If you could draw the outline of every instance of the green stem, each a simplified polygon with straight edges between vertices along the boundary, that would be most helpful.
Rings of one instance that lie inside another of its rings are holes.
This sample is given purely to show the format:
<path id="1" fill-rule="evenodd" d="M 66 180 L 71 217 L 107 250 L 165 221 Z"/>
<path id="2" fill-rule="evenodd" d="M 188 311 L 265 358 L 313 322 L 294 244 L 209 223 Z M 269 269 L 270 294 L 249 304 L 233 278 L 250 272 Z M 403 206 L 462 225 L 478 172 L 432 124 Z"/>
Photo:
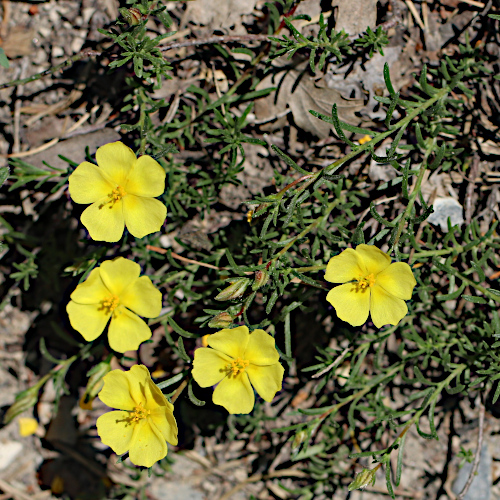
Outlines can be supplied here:
<path id="1" fill-rule="evenodd" d="M 307 267 L 291 268 L 291 271 L 302 272 L 311 272 L 326 269 L 327 265 L 328 264 L 321 264 Z"/>
<path id="2" fill-rule="evenodd" d="M 414 423 L 418 421 L 424 412 L 430 405 L 431 403 L 435 401 L 445 387 L 448 386 L 451 381 L 458 376 L 468 367 L 464 364 L 462 364 L 457 366 L 453 372 L 444 380 L 438 384 L 434 392 L 427 402 L 407 423 L 404 428 L 398 436 L 393 446 L 402 438 L 411 427 Z"/>
<path id="3" fill-rule="evenodd" d="M 500 302 L 500 296 L 496 295 L 488 290 L 484 287 L 480 285 L 466 277 L 461 273 L 452 268 L 450 268 L 454 276 L 460 279 L 477 290 L 490 299 L 496 302 Z"/>
<path id="4" fill-rule="evenodd" d="M 464 248 L 462 246 L 458 247 L 454 246 L 456 247 L 446 249 L 436 250 L 432 250 L 417 252 L 413 254 L 413 259 L 417 259 L 421 258 L 423 259 L 434 256 L 438 256 L 447 255 L 454 252 L 460 253 L 463 252 Z"/>
<path id="5" fill-rule="evenodd" d="M 332 210 L 342 201 L 338 198 L 330 203 L 327 207 L 325 211 L 321 216 L 308 226 L 291 241 L 279 252 L 271 259 L 271 262 L 277 260 L 283 255 L 295 244 L 297 240 L 301 239 L 311 231 L 317 227 L 324 221 L 326 220 Z"/>
<path id="6" fill-rule="evenodd" d="M 22 85 L 38 80 L 48 75 L 53 74 L 60 70 L 68 68 L 78 61 L 92 56 L 99 56 L 101 53 L 90 49 L 83 49 L 80 53 L 76 54 L 63 62 L 59 64 L 41 72 L 26 78 L 13 80 L 2 84 L 0 84 L 0 90 L 3 89 L 15 86 Z"/>
<path id="7" fill-rule="evenodd" d="M 145 132 L 146 124 L 146 115 L 145 98 L 144 89 L 140 87 L 137 100 L 140 108 L 139 127 L 141 140 L 140 141 L 140 145 L 139 149 L 138 156 L 142 156 L 146 150 L 147 136 Z"/>
<path id="8" fill-rule="evenodd" d="M 403 127 L 405 127 L 415 118 L 424 111 L 430 107 L 452 90 L 448 85 L 440 90 L 430 99 L 414 109 L 404 118 L 398 122 L 389 130 L 378 135 L 349 153 L 342 158 L 328 165 L 315 174 L 316 178 L 323 173 L 335 168 L 354 158 L 360 154 L 372 148 L 377 144 L 383 141 L 384 139 Z"/>
<path id="9" fill-rule="evenodd" d="M 371 386 L 369 381 L 367 385 L 364 389 L 354 393 L 341 402 L 335 405 L 324 413 L 315 419 L 318 421 L 317 424 L 318 425 L 329 415 L 337 411 L 344 406 L 352 401 L 361 397 L 368 393 L 373 388 L 373 384 Z M 385 378 L 390 377 L 395 374 L 399 371 L 405 367 L 404 363 L 393 368 L 387 372 Z M 376 386 L 382 382 L 378 380 Z"/>
<path id="10" fill-rule="evenodd" d="M 410 216 L 412 210 L 417 197 L 420 191 L 422 182 L 424 177 L 427 166 L 427 161 L 428 157 L 432 151 L 436 143 L 436 139 L 434 138 L 431 144 L 427 149 L 423 161 L 422 161 L 414 188 L 409 198 L 408 204 L 399 222 L 398 227 L 397 233 L 393 244 L 391 249 L 389 253 L 392 253 L 397 246 L 402 232 L 408 217 Z"/>

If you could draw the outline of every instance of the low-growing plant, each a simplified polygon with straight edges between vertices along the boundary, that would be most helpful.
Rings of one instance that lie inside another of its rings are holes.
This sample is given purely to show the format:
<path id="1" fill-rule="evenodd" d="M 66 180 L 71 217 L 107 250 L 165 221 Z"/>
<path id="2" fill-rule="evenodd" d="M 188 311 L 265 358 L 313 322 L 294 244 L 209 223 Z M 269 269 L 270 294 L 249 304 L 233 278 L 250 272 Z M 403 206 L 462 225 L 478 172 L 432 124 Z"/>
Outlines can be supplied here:
<path id="1" fill-rule="evenodd" d="M 119 141 L 87 153 L 88 161 L 78 165 L 67 158 L 68 170 L 34 168 L 27 161 L 11 160 L 12 173 L 1 171 L 11 194 L 22 188 L 55 192 L 68 183 L 74 203 L 89 204 L 74 235 L 76 261 L 66 263 L 62 275 L 74 281 L 67 305 L 69 317 L 53 327 L 73 348 L 64 359 L 55 358 L 43 336 L 38 347 L 52 367 L 34 386 L 19 394 L 5 416 L 6 423 L 35 405 L 45 383 L 52 379 L 56 392 L 54 414 L 61 395 L 70 390 L 64 380 L 79 362 L 87 367 L 88 380 L 80 404 L 88 408 L 96 396 L 117 410 L 100 417 L 96 427 L 104 443 L 136 465 L 150 467 L 167 455 L 167 444 L 177 443 L 176 404 L 180 396 L 199 406 L 204 405 L 199 387 L 214 387 L 213 402 L 229 410 L 225 434 L 271 432 L 290 447 L 291 459 L 305 473 L 292 488 L 281 484 L 289 494 L 304 500 L 334 493 L 340 487 L 363 488 L 375 482 L 377 471 L 383 467 L 389 494 L 404 481 L 403 458 L 410 428 L 414 427 L 423 439 L 437 439 L 436 418 L 445 393 L 466 402 L 477 397 L 494 405 L 499 398 L 500 290 L 491 270 L 499 266 L 497 221 L 479 205 L 467 222 L 441 230 L 428 222 L 434 204 L 421 190 L 430 173 L 452 171 L 465 178 L 470 174 L 473 134 L 466 132 L 479 90 L 494 80 L 484 47 L 468 40 L 431 67 L 424 65 L 410 88 L 396 92 L 387 63 L 384 68 L 385 93 L 375 97 L 386 114 L 382 122 L 360 128 L 340 120 L 336 104 L 329 115 L 312 110 L 312 116 L 330 125 L 339 147 L 337 157 L 318 166 L 264 136 L 250 121 L 254 102 L 275 90 L 256 88 L 277 57 L 307 57 L 312 74 L 331 64 L 382 54 L 389 41 L 381 26 L 356 39 L 330 28 L 321 14 L 317 36 L 306 37 L 294 26 L 293 1 L 268 2 L 269 38 L 258 47 L 241 49 L 251 60 L 234 58 L 237 50 L 216 45 L 210 53 L 226 69 L 229 90 L 216 97 L 201 85 L 190 85 L 175 104 L 154 96 L 164 79 L 175 78 L 176 62 L 165 59 L 161 42 L 172 35 L 170 15 L 157 1 L 143 0 L 122 11 L 121 23 L 102 31 L 114 45 L 106 51 L 116 54 L 108 69 L 129 68 L 120 116 L 125 143 L 135 147 L 136 153 Z M 267 149 L 275 174 L 267 189 L 245 201 L 249 212 L 200 241 L 183 237 L 182 229 L 195 218 L 203 222 L 220 211 L 220 191 L 239 188 L 246 163 L 248 144 Z M 28 290 L 40 271 L 37 252 L 42 243 L 0 218 L 5 230 L 4 246 L 10 249 L 11 286 Z M 141 363 L 125 373 L 110 368 L 113 358 L 126 367 L 127 351 L 135 349 L 161 326 L 163 347 L 173 360 L 157 385 Z M 360 168 L 350 169 L 354 162 L 392 166 L 392 180 L 375 185 Z M 315 403 L 307 409 L 295 408 L 289 400 L 309 383 Z M 154 17 L 167 32 L 151 39 L 146 23 Z M 349 459 L 361 459 L 364 468 L 354 478 Z M 110 425 L 120 412 L 122 437 Z M 165 243 L 165 235 L 176 242 L 177 251 Z M 399 399 L 384 398 L 389 386 Z M 391 473 L 390 460 L 396 455 L 397 468 Z M 107 336 L 100 336 L 110 319 Z M 470 461 L 468 451 L 458 457 Z M 297 381 L 286 382 L 292 372 Z M 43 210 L 53 209 L 49 200 Z"/>

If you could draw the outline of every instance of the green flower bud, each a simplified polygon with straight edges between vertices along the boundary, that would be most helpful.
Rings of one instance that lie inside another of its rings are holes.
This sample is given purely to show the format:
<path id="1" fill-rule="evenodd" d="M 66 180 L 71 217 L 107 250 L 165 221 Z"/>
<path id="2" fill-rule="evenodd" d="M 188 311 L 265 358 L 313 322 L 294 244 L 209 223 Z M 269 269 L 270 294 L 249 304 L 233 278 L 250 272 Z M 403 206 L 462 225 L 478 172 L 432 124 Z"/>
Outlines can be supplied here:
<path id="1" fill-rule="evenodd" d="M 349 483 L 348 490 L 350 491 L 364 488 L 369 485 L 374 485 L 376 480 L 375 476 L 376 472 L 376 469 L 364 469 L 359 473 L 357 474 L 353 482 Z"/>
<path id="2" fill-rule="evenodd" d="M 207 325 L 211 328 L 226 328 L 230 326 L 234 318 L 228 312 L 224 311 L 225 312 L 220 313 L 212 318 Z"/>
<path id="3" fill-rule="evenodd" d="M 259 270 L 255 272 L 254 282 L 252 285 L 252 290 L 255 291 L 262 287 L 263 286 L 268 282 L 269 278 L 269 274 L 267 270 Z"/>
<path id="4" fill-rule="evenodd" d="M 81 409 L 92 409 L 92 403 L 95 398 L 104 385 L 103 377 L 111 371 L 110 362 L 112 356 L 110 355 L 106 360 L 91 368 L 87 374 L 89 377 L 85 392 L 78 403 Z"/>
<path id="5" fill-rule="evenodd" d="M 292 443 L 291 448 L 293 450 L 297 449 L 305 440 L 307 437 L 307 431 L 303 430 L 299 430 L 295 435 Z"/>
<path id="6" fill-rule="evenodd" d="M 140 11 L 136 8 L 131 7 L 133 8 L 126 9 L 128 8 L 120 8 L 119 11 L 127 23 L 131 26 L 135 26 L 139 24 L 143 19 L 143 16 Z"/>
<path id="7" fill-rule="evenodd" d="M 243 295 L 246 289 L 250 285 L 251 280 L 247 278 L 239 278 L 230 282 L 232 284 L 226 288 L 219 293 L 215 298 L 215 300 L 224 301 L 237 299 Z"/>
<path id="8" fill-rule="evenodd" d="M 31 408 L 37 403 L 38 399 L 39 391 L 41 387 L 47 380 L 47 376 L 39 381 L 36 385 L 18 394 L 15 401 L 9 408 L 4 416 L 3 423 L 7 424 L 11 421 L 18 415 L 27 410 Z"/>

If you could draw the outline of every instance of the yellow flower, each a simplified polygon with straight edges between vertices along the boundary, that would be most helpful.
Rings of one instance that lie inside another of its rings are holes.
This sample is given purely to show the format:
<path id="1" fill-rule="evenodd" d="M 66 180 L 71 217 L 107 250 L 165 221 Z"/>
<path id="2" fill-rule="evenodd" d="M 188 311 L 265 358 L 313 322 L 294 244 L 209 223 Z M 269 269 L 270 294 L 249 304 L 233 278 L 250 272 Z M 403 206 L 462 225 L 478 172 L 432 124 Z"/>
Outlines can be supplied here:
<path id="1" fill-rule="evenodd" d="M 99 166 L 86 162 L 81 163 L 69 177 L 69 193 L 75 203 L 91 205 L 85 209 L 81 216 L 81 222 L 87 229 L 92 239 L 99 241 L 116 242 L 121 238 L 125 225 L 133 236 L 140 238 L 160 230 L 166 216 L 166 207 L 160 201 L 153 198 L 164 194 L 166 173 L 156 160 L 146 155 L 137 158 L 132 150 L 121 142 L 113 142 L 96 149 L 96 160 Z"/>
<path id="2" fill-rule="evenodd" d="M 37 419 L 21 417 L 18 419 L 20 436 L 25 437 L 29 436 L 33 434 L 37 431 L 39 425 Z"/>
<path id="3" fill-rule="evenodd" d="M 121 455 L 128 451 L 131 462 L 139 466 L 150 467 L 156 462 L 164 458 L 167 454 L 167 442 L 173 445 L 177 445 L 177 426 L 173 413 L 173 406 L 151 379 L 148 369 L 142 365 L 134 365 L 129 371 L 113 370 L 104 377 L 104 386 L 98 396 L 105 404 L 119 410 L 106 413 L 97 419 L 97 431 L 103 443 L 111 447 L 116 454 Z"/>
<path id="4" fill-rule="evenodd" d="M 249 413 L 253 409 L 255 401 L 253 387 L 264 400 L 270 402 L 281 388 L 284 370 L 279 361 L 279 355 L 275 347 L 275 340 L 263 330 L 255 330 L 250 334 L 247 326 L 242 326 L 232 329 L 224 329 L 208 337 L 207 342 L 211 348 L 200 348 L 195 351 L 192 374 L 195 381 L 202 387 L 207 387 L 218 384 L 213 394 L 213 402 L 224 407 L 230 414 Z"/>
<path id="5" fill-rule="evenodd" d="M 347 249 L 337 256 L 330 259 L 327 266 L 325 277 L 327 281 L 334 283 L 345 283 L 332 289 L 327 296 L 327 300 L 333 305 L 339 318 L 354 326 L 359 326 L 366 322 L 369 312 L 375 326 L 379 328 L 387 324 L 396 325 L 406 315 L 408 310 L 405 301 L 410 299 L 416 282 L 409 264 L 399 262 L 391 263 L 390 257 L 379 249 L 370 245 L 360 244 L 355 249 Z"/>
<path id="6" fill-rule="evenodd" d="M 115 259 L 103 262 L 100 267 L 91 271 L 86 281 L 78 285 L 71 295 L 71 299 L 66 308 L 72 327 L 76 330 L 88 341 L 95 340 L 102 333 L 110 319 L 108 338 L 110 347 L 117 352 L 124 352 L 130 350 L 136 350 L 141 343 L 150 338 L 152 334 L 150 328 L 138 315 L 149 318 L 157 317 L 160 313 L 162 305 L 162 293 L 156 289 L 149 278 L 145 276 L 140 276 L 140 266 L 132 261 L 121 257 Z"/>

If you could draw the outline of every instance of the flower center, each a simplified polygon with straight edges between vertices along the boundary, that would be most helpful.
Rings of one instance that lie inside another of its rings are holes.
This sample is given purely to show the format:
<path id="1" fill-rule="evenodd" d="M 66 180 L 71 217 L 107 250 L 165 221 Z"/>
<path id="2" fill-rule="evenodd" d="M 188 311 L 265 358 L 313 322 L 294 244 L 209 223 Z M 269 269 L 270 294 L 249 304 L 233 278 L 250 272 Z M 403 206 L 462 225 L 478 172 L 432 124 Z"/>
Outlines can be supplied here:
<path id="1" fill-rule="evenodd" d="M 104 208 L 104 206 L 109 205 L 110 210 L 118 201 L 120 201 L 125 195 L 126 197 L 127 193 L 123 187 L 119 185 L 113 189 L 108 195 L 108 200 L 102 204 L 99 208 Z"/>
<path id="2" fill-rule="evenodd" d="M 356 280 L 358 282 L 355 284 L 356 290 L 357 291 L 365 291 L 368 287 L 372 287 L 375 283 L 375 278 L 373 274 L 374 273 L 371 273 L 365 276 L 360 275 Z"/>
<path id="3" fill-rule="evenodd" d="M 135 422 L 139 421 L 141 419 L 147 418 L 147 417 L 151 412 L 152 411 L 146 409 L 142 406 L 142 402 L 140 402 L 134 409 L 133 414 L 133 418 L 131 419 Z"/>
<path id="4" fill-rule="evenodd" d="M 119 297 L 116 295 L 109 295 L 109 296 L 100 302 L 101 308 L 100 306 L 99 310 L 103 310 L 106 314 L 111 314 L 116 308 L 119 304 Z"/>
<path id="5" fill-rule="evenodd" d="M 237 376 L 239 373 L 244 372 L 246 368 L 250 363 L 248 360 L 244 360 L 238 357 L 236 360 L 232 360 L 230 364 L 226 365 L 226 368 L 228 372 L 228 374 L 232 374 L 233 376 Z"/>

